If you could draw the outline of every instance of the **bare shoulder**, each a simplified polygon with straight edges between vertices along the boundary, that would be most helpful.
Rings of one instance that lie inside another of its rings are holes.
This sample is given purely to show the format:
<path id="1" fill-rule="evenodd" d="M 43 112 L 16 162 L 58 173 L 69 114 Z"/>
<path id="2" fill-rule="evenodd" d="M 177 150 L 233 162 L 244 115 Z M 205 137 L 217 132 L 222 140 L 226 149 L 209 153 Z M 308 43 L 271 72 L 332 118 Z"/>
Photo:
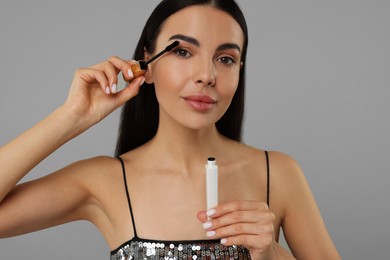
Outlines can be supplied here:
<path id="1" fill-rule="evenodd" d="M 52 174 L 42 178 L 47 180 L 42 182 L 54 185 L 55 186 L 59 183 L 66 189 L 77 193 L 81 193 L 85 199 L 91 202 L 99 204 L 99 203 L 109 191 L 112 187 L 121 183 L 121 167 L 118 159 L 107 156 L 99 156 L 95 157 L 89 158 L 74 162 Z"/>
<path id="2" fill-rule="evenodd" d="M 123 196 L 123 181 L 122 170 L 120 162 L 117 158 L 106 156 L 99 156 L 78 161 L 73 163 L 59 171 L 60 178 L 69 183 L 68 187 L 73 187 L 72 190 L 79 191 L 83 191 L 84 195 L 84 209 L 83 218 L 90 221 L 99 227 L 99 228 L 104 234 L 106 225 L 102 220 L 107 218 L 107 212 L 115 212 L 116 208 L 116 201 L 120 200 Z"/>
<path id="3" fill-rule="evenodd" d="M 272 167 L 273 175 L 276 177 L 280 178 L 280 184 L 283 184 L 283 182 L 292 183 L 290 182 L 294 180 L 299 181 L 303 176 L 303 174 L 300 166 L 296 160 L 292 157 L 291 156 L 281 152 L 277 151 L 269 151 L 268 154 L 269 154 L 269 158 L 270 168 Z"/>
<path id="4" fill-rule="evenodd" d="M 278 201 L 282 203 L 297 198 L 301 194 L 309 192 L 309 188 L 302 170 L 300 166 L 296 160 L 291 156 L 281 152 L 277 151 L 269 151 L 269 164 L 271 175 L 271 184 L 275 194 L 279 197 Z"/>
<path id="5" fill-rule="evenodd" d="M 280 187 L 284 188 L 285 185 L 291 187 L 291 184 L 304 181 L 305 179 L 302 171 L 300 166 L 296 160 L 289 155 L 282 152 L 276 151 L 268 151 L 261 149 L 245 144 L 236 142 L 233 146 L 234 153 L 231 155 L 238 159 L 237 161 L 243 162 L 256 168 L 266 163 L 268 154 L 268 159 L 271 176 L 274 182 Z"/>
<path id="6" fill-rule="evenodd" d="M 238 153 L 244 163 L 245 162 L 249 166 L 254 176 L 258 175 L 259 168 L 260 169 L 266 170 L 267 155 L 268 153 L 269 172 L 269 176 L 262 174 L 264 183 L 269 177 L 270 204 L 275 212 L 283 219 L 292 201 L 294 200 L 298 203 L 304 202 L 306 198 L 311 197 L 311 192 L 305 178 L 300 166 L 294 158 L 287 154 L 277 151 L 269 151 L 265 152 L 265 150 L 259 149 L 246 145 L 242 145 Z M 257 180 L 254 177 L 253 181 Z"/>
<path id="7" fill-rule="evenodd" d="M 227 158 L 232 161 L 236 161 L 245 162 L 251 164 L 255 163 L 255 164 L 260 162 L 258 161 L 264 161 L 265 155 L 264 150 L 259 149 L 255 147 L 242 143 L 236 141 L 230 140 L 230 149 L 226 149 L 223 153 L 227 155 Z M 236 160 L 232 160 L 233 157 Z"/>
<path id="8" fill-rule="evenodd" d="M 287 154 L 279 151 L 268 151 L 261 149 L 256 148 L 248 145 L 242 144 L 243 145 L 238 145 L 239 149 L 238 148 L 237 156 L 241 157 L 241 161 L 246 162 L 256 169 L 259 169 L 259 167 L 264 168 L 263 166 L 267 160 L 267 156 L 268 154 L 269 171 L 270 169 L 271 189 L 279 191 L 279 194 L 283 193 L 287 195 L 288 193 L 293 192 L 296 188 L 300 188 L 302 185 L 306 185 L 305 177 L 301 168 L 298 162 L 294 158 Z"/>
<path id="9" fill-rule="evenodd" d="M 116 175 L 122 176 L 114 173 L 119 173 L 120 169 L 120 164 L 118 159 L 112 157 L 106 156 L 99 156 L 97 157 L 90 158 L 74 162 L 58 172 L 64 172 L 64 175 L 68 175 L 70 179 L 71 178 L 83 185 L 90 190 L 94 188 L 97 184 L 102 183 L 108 183 L 115 178 Z"/>
<path id="10" fill-rule="evenodd" d="M 99 156 L 95 157 L 89 158 L 74 162 L 68 166 L 67 167 L 71 168 L 79 173 L 81 173 L 87 175 L 93 173 L 101 173 L 106 172 L 106 171 L 111 169 L 113 165 L 118 164 L 118 159 L 112 157 L 106 156 Z"/>

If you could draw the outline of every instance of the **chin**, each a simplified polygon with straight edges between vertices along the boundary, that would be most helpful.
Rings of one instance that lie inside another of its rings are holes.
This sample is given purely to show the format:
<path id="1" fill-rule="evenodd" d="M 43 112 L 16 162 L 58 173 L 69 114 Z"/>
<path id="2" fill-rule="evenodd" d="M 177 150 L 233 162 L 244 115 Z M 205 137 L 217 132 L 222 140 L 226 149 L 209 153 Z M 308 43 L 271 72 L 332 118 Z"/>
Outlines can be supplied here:
<path id="1" fill-rule="evenodd" d="M 214 118 L 211 119 L 210 117 L 204 116 L 200 118 L 199 117 L 195 118 L 193 118 L 187 117 L 185 121 L 184 120 L 180 120 L 179 123 L 186 128 L 187 128 L 190 130 L 198 131 L 203 130 L 211 130 L 216 127 L 215 126 L 215 125 L 219 118 L 218 119 Z"/>

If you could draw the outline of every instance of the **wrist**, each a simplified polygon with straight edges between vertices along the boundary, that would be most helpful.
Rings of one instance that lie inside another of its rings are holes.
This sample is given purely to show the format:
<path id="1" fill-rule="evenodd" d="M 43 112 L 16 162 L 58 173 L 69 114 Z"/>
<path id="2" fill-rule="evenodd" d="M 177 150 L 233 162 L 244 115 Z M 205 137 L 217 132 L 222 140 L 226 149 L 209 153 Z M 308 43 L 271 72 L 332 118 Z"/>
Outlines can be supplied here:
<path id="1" fill-rule="evenodd" d="M 252 255 L 252 259 L 257 260 L 278 260 L 295 259 L 292 255 L 292 254 L 282 247 L 281 247 L 275 240 L 269 248 L 267 252 L 264 252 L 258 255 Z"/>
<path id="2" fill-rule="evenodd" d="M 256 260 L 271 260 L 276 259 L 278 258 L 274 258 L 275 253 L 275 248 L 274 243 L 276 242 L 274 242 L 269 246 L 267 251 L 258 252 L 254 251 L 251 252 L 251 259 Z"/>
<path id="3" fill-rule="evenodd" d="M 71 108 L 66 105 L 62 105 L 53 112 L 49 117 L 49 119 L 53 119 L 55 122 L 55 127 L 54 131 L 61 135 L 61 139 L 65 142 L 77 136 L 83 132 L 88 128 L 87 123 Z"/>
<path id="4" fill-rule="evenodd" d="M 281 246 L 280 245 L 280 244 L 275 241 L 274 241 L 271 248 L 271 258 L 268 259 L 278 260 L 295 259 L 292 254 L 285 249 Z"/>

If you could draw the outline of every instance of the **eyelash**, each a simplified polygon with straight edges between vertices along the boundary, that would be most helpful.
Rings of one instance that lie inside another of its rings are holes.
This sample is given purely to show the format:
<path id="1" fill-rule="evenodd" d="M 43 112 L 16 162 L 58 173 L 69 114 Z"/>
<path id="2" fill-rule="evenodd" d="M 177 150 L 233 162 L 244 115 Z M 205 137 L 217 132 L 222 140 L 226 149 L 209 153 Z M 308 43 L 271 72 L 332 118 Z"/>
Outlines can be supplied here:
<path id="1" fill-rule="evenodd" d="M 191 56 L 192 56 L 190 52 L 184 49 L 179 48 L 175 50 L 174 53 L 179 57 L 185 58 L 189 58 Z M 182 55 L 184 54 L 182 53 L 188 54 L 186 55 Z M 188 55 L 189 54 L 189 56 Z"/>
<path id="2" fill-rule="evenodd" d="M 192 56 L 192 54 L 187 50 L 180 48 L 174 50 L 175 55 L 182 58 L 188 58 Z M 225 56 L 218 58 L 217 61 L 228 66 L 236 63 L 236 61 L 234 58 L 226 56 Z"/>
<path id="3" fill-rule="evenodd" d="M 230 66 L 228 65 L 232 65 L 236 63 L 236 60 L 234 58 L 226 56 L 224 56 L 219 58 L 218 57 L 218 61 L 224 64 Z M 227 60 L 225 59 L 229 60 L 227 62 L 223 62 L 223 60 Z"/>

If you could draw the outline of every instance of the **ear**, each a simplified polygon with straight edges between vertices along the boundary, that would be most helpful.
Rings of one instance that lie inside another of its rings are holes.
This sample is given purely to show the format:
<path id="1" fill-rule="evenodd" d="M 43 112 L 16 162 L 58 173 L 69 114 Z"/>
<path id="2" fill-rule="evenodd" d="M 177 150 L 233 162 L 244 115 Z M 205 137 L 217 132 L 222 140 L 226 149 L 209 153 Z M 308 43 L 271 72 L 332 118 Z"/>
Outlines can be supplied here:
<path id="1" fill-rule="evenodd" d="M 145 81 L 147 84 L 151 84 L 153 83 L 153 79 L 152 74 L 153 76 L 152 66 L 148 65 L 148 69 L 145 73 L 144 75 L 145 79 Z M 146 61 L 150 59 L 151 57 L 151 56 L 144 48 L 144 60 Z"/>
<path id="2" fill-rule="evenodd" d="M 241 70 L 244 64 L 244 62 L 242 60 L 240 63 L 240 68 Z"/>

